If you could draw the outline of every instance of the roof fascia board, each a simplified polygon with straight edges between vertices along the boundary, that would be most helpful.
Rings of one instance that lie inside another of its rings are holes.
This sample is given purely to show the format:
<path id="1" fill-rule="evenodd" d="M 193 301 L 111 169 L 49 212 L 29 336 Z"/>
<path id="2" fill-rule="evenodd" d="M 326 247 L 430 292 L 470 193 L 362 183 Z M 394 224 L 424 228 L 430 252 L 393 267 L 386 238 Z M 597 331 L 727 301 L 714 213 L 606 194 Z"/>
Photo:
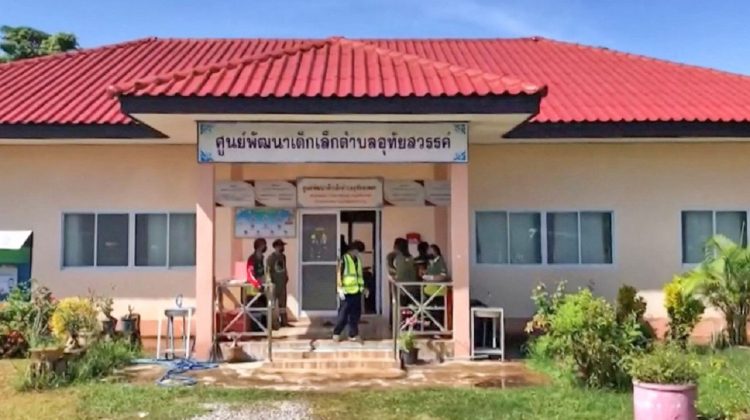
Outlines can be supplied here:
<path id="1" fill-rule="evenodd" d="M 656 138 L 664 139 L 685 138 L 743 138 L 750 137 L 750 122 L 709 122 L 666 121 L 662 122 L 586 122 L 564 123 L 542 123 L 528 122 L 520 125 L 504 135 L 505 139 L 569 139 L 573 140 L 590 139 Z"/>
<path id="2" fill-rule="evenodd" d="M 167 138 L 164 134 L 148 126 L 139 124 L 0 124 L 0 139 L 100 139 L 104 138 L 115 139 L 142 139 Z"/>
<path id="3" fill-rule="evenodd" d="M 358 98 L 354 97 L 340 98 L 243 98 L 221 97 L 143 97 L 121 96 L 120 100 L 123 111 L 128 114 L 312 114 L 410 114 L 414 115 L 427 114 L 525 114 L 536 115 L 539 110 L 541 94 L 534 95 L 504 96 L 434 97 L 406 97 Z"/>

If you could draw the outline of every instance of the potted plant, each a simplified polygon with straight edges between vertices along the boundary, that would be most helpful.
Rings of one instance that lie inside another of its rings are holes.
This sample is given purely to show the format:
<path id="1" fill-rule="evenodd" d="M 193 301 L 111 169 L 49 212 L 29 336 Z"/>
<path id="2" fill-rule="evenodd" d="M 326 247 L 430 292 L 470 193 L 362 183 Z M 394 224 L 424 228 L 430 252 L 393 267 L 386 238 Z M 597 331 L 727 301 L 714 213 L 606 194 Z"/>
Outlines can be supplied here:
<path id="1" fill-rule="evenodd" d="M 50 335 L 40 334 L 31 334 L 28 340 L 29 342 L 29 353 L 32 360 L 39 362 L 46 362 L 53 363 L 61 358 L 64 353 L 64 349 L 56 338 Z"/>
<path id="2" fill-rule="evenodd" d="M 62 340 L 66 340 L 66 350 L 70 351 L 78 349 L 81 347 L 80 337 L 85 337 L 97 329 L 97 312 L 90 299 L 75 297 L 61 299 L 50 320 L 50 325 L 55 336 Z"/>
<path id="3" fill-rule="evenodd" d="M 630 367 L 634 389 L 633 395 L 635 420 L 660 419 L 674 419 L 687 420 L 696 418 L 695 402 L 697 391 L 698 372 L 691 357 L 678 346 L 672 345 L 658 345 L 653 351 L 634 358 Z"/>
<path id="4" fill-rule="evenodd" d="M 51 334 L 50 327 L 51 318 L 57 308 L 57 304 L 48 288 L 41 286 L 37 286 L 32 290 L 30 295 L 31 303 L 31 311 L 30 316 L 32 323 L 24 333 L 29 346 L 29 351 L 31 359 L 39 362 L 42 361 L 51 363 L 61 358 L 63 354 L 63 348 L 55 337 Z"/>
<path id="5" fill-rule="evenodd" d="M 140 334 L 140 315 L 134 312 L 134 308 L 129 305 L 128 308 L 128 314 L 121 317 L 123 335 L 130 341 L 132 345 L 141 347 Z"/>
<path id="6" fill-rule="evenodd" d="M 137 314 L 134 313 L 134 308 L 128 304 L 128 314 L 121 317 L 122 325 L 122 330 L 124 334 L 131 334 L 135 332 Z"/>
<path id="7" fill-rule="evenodd" d="M 418 358 L 419 350 L 416 346 L 416 338 L 413 332 L 409 331 L 401 333 L 398 340 L 399 348 L 401 355 L 402 359 L 406 365 L 413 365 L 417 364 Z"/>
<path id="8" fill-rule="evenodd" d="M 115 331 L 117 324 L 117 319 L 112 315 L 113 309 L 113 298 L 109 297 L 99 297 L 96 301 L 96 308 L 100 311 L 104 318 L 101 322 L 102 326 L 102 331 L 106 337 L 110 338 L 114 337 Z"/>

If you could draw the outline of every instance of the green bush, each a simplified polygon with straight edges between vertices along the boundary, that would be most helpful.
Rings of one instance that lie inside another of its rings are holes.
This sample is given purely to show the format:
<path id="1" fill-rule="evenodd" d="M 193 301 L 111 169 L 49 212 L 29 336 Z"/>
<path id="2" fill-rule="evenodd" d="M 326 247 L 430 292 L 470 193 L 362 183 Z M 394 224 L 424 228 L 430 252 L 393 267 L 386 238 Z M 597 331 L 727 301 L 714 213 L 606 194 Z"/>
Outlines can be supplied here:
<path id="1" fill-rule="evenodd" d="M 83 356 L 69 366 L 68 373 L 71 379 L 78 382 L 96 380 L 110 375 L 116 370 L 128 365 L 133 360 L 139 357 L 140 353 L 138 349 L 130 344 L 128 340 L 120 339 L 118 340 L 101 340 L 97 341 L 87 349 Z"/>
<path id="2" fill-rule="evenodd" d="M 562 281 L 557 284 L 554 293 L 549 293 L 544 283 L 539 283 L 532 291 L 531 299 L 534 303 L 536 310 L 532 320 L 527 324 L 525 329 L 527 333 L 543 333 L 548 329 L 550 318 L 555 314 L 562 303 L 566 295 L 566 282 Z"/>
<path id="3" fill-rule="evenodd" d="M 49 372 L 38 374 L 29 371 L 24 372 L 17 384 L 17 388 L 22 391 L 51 389 L 75 383 L 80 383 L 98 380 L 111 375 L 118 369 L 126 366 L 140 355 L 140 351 L 126 340 L 120 339 L 118 340 L 99 340 L 93 343 L 79 358 L 70 360 L 65 371 L 60 374 Z"/>
<path id="4" fill-rule="evenodd" d="M 648 322 L 645 321 L 644 317 L 647 307 L 646 301 L 643 297 L 639 296 L 637 291 L 634 287 L 627 285 L 623 285 L 618 290 L 616 302 L 616 313 L 617 321 L 621 323 L 630 320 L 635 320 L 638 324 L 644 339 L 639 345 L 645 346 L 657 336 Z"/>
<path id="5" fill-rule="evenodd" d="M 699 321 L 705 309 L 703 303 L 686 290 L 684 286 L 685 280 L 679 276 L 675 276 L 671 282 L 667 283 L 664 287 L 664 304 L 667 311 L 669 321 L 667 334 L 665 338 L 678 343 L 684 347 L 695 326 Z"/>
<path id="6" fill-rule="evenodd" d="M 17 330 L 25 334 L 33 323 L 34 316 L 34 312 L 31 300 L 31 291 L 29 286 L 25 284 L 21 284 L 10 291 L 5 302 L 0 305 L 0 326 L 8 330 Z"/>
<path id="7" fill-rule="evenodd" d="M 631 360 L 630 372 L 634 380 L 645 383 L 658 384 L 696 384 L 699 377 L 697 362 L 694 357 L 686 352 L 680 347 L 676 345 L 658 345 L 650 352 L 639 355 Z"/>
<path id="8" fill-rule="evenodd" d="M 709 240 L 706 246 L 706 257 L 700 266 L 684 275 L 685 286 L 688 291 L 693 292 L 703 300 L 723 313 L 726 323 L 726 332 L 730 345 L 746 345 L 748 336 L 747 325 L 750 315 L 750 248 L 746 245 L 737 244 L 723 235 L 716 235 Z"/>
<path id="9" fill-rule="evenodd" d="M 645 300 L 637 294 L 637 290 L 633 287 L 628 285 L 623 285 L 618 290 L 616 302 L 616 310 L 617 320 L 621 322 L 631 316 L 637 320 L 642 320 L 647 306 Z"/>
<path id="10" fill-rule="evenodd" d="M 580 382 L 590 387 L 622 387 L 629 383 L 630 379 L 627 372 L 627 362 L 631 356 L 642 351 L 645 338 L 637 321 L 632 317 L 627 317 L 619 323 L 614 308 L 603 298 L 595 297 L 589 289 L 582 289 L 576 293 L 566 295 L 549 319 L 547 331 L 534 346 L 545 346 L 543 350 L 535 348 L 536 353 L 546 352 L 572 370 Z"/>

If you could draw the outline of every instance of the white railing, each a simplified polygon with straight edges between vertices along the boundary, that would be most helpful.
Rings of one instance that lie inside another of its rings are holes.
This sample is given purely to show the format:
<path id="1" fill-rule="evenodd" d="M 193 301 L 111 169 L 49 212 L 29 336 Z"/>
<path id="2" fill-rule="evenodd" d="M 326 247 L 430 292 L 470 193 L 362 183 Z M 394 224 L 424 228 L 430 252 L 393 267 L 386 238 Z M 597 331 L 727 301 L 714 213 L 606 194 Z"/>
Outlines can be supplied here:
<path id="1" fill-rule="evenodd" d="M 244 280 L 231 279 L 216 282 L 216 290 L 213 314 L 219 320 L 214 327 L 214 340 L 216 347 L 220 341 L 226 339 L 265 338 L 268 344 L 267 355 L 268 360 L 272 360 L 273 321 L 275 305 L 273 284 L 269 282 L 265 283 L 263 289 L 252 296 L 247 296 L 246 291 L 255 289 Z M 233 309 L 241 309 L 230 321 L 226 323 L 224 317 L 227 311 L 224 305 L 225 297 L 234 305 Z M 232 327 L 242 319 L 249 322 L 243 322 L 244 327 L 242 332 L 232 331 Z M 241 289 L 241 299 L 237 298 L 231 291 L 234 286 Z M 256 305 L 264 296 L 267 300 L 267 304 L 263 306 Z M 252 328 L 257 325 L 258 331 L 245 331 Z"/>
<path id="2" fill-rule="evenodd" d="M 399 282 L 389 279 L 391 293 L 392 327 L 394 346 L 394 353 L 398 358 L 398 340 L 401 333 L 410 332 L 416 336 L 436 336 L 447 337 L 453 335 L 452 324 L 451 304 L 453 286 L 452 282 Z M 432 287 L 431 293 L 424 292 L 426 287 Z"/>

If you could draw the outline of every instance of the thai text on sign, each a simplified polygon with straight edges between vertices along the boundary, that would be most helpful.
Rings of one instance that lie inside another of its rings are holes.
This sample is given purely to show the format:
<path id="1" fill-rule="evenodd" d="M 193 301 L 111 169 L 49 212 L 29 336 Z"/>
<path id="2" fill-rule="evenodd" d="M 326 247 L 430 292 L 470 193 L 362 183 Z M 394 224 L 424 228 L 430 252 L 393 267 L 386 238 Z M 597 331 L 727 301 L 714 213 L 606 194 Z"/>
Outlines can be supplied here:
<path id="1" fill-rule="evenodd" d="M 295 123 L 244 122 L 200 122 L 198 126 L 198 161 L 202 163 L 219 162 L 254 162 L 261 163 L 314 162 L 372 163 L 385 162 L 447 162 L 464 163 L 468 161 L 468 124 L 461 122 L 388 123 L 368 122 Z"/>

